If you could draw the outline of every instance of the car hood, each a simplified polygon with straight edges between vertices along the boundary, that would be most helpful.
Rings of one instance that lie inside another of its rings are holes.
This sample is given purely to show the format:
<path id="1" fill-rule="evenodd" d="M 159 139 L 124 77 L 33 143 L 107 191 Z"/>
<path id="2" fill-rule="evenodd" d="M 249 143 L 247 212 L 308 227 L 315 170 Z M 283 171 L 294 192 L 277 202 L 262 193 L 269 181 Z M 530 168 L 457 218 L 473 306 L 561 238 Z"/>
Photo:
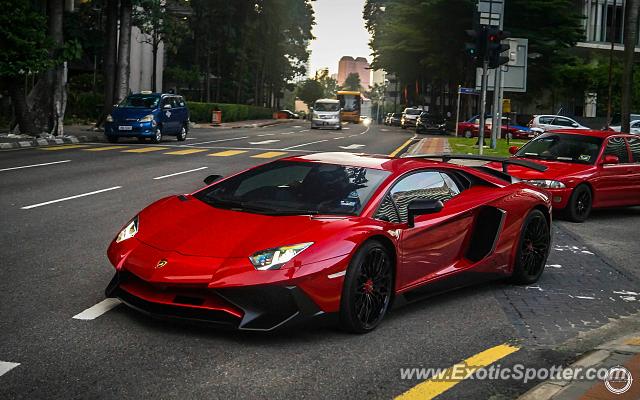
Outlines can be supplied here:
<path id="1" fill-rule="evenodd" d="M 531 161 L 547 167 L 546 171 L 542 172 L 527 168 L 515 165 L 510 165 L 508 168 L 508 174 L 523 180 L 541 179 L 554 180 L 561 180 L 564 178 L 580 174 L 590 170 L 595 166 L 586 164 L 564 162 L 550 161 L 526 158 L 514 158 L 517 159 Z M 494 163 L 487 164 L 490 167 L 501 171 L 502 167 L 500 163 Z"/>
<path id="2" fill-rule="evenodd" d="M 112 110 L 111 114 L 114 119 L 139 119 L 154 112 L 154 109 L 129 108 L 127 107 L 117 107 Z"/>
<path id="3" fill-rule="evenodd" d="M 321 235 L 325 236 L 327 232 L 321 233 L 334 221 L 347 218 L 323 218 L 304 216 L 270 216 L 216 208 L 190 196 L 181 198 L 175 197 L 167 198 L 153 204 L 139 214 L 139 231 L 135 238 L 159 250 L 175 251 L 184 255 L 221 258 L 244 258 L 258 251 L 270 248 L 307 242 L 316 242 Z"/>

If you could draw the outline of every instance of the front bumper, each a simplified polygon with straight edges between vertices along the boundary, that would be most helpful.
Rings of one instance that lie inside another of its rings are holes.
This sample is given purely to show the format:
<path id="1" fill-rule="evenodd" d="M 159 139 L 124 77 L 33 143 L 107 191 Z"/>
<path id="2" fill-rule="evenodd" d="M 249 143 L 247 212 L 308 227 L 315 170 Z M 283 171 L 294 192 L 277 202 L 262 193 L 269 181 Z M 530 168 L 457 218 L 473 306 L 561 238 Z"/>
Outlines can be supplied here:
<path id="1" fill-rule="evenodd" d="M 341 121 L 338 119 L 312 119 L 311 122 L 311 126 L 315 128 L 337 128 L 341 127 Z"/>
<path id="2" fill-rule="evenodd" d="M 118 271 L 105 290 L 106 296 L 118 298 L 129 307 L 156 318 L 189 321 L 208 324 L 223 328 L 259 331 L 269 331 L 303 322 L 326 314 L 297 286 L 262 285 L 228 288 L 210 289 L 203 285 L 176 285 L 154 284 L 146 281 L 127 271 Z"/>
<path id="3" fill-rule="evenodd" d="M 115 121 L 107 124 L 106 122 L 104 132 L 106 136 L 119 137 L 151 137 L 155 136 L 155 132 L 156 126 L 151 122 L 145 122 L 129 121 L 125 122 L 119 121 Z"/>
<path id="4" fill-rule="evenodd" d="M 412 119 L 406 119 L 401 121 L 401 125 L 407 127 L 415 127 L 416 125 L 416 120 Z"/>

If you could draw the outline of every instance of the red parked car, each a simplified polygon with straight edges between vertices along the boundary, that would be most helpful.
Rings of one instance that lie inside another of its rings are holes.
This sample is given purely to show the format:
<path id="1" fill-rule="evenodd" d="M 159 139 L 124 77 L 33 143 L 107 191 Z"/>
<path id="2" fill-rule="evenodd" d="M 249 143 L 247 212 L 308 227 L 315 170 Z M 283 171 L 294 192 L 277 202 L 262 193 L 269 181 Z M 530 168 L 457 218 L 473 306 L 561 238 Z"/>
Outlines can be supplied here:
<path id="1" fill-rule="evenodd" d="M 502 137 L 506 137 L 510 134 L 512 139 L 523 139 L 528 140 L 533 138 L 536 136 L 536 132 L 531 130 L 529 127 L 511 124 L 511 120 L 507 117 L 503 117 L 501 127 Z M 467 138 L 478 137 L 479 127 L 478 129 L 479 119 L 477 115 L 466 121 L 458 123 L 458 134 Z M 487 116 L 488 122 L 485 128 L 485 137 L 490 137 L 491 131 L 491 116 Z"/>
<path id="2" fill-rule="evenodd" d="M 124 227 L 108 248 L 108 257 L 117 271 L 105 293 L 142 312 L 158 317 L 196 320 L 242 330 L 270 330 L 309 318 L 336 315 L 344 329 L 362 334 L 376 328 L 391 305 L 419 299 L 444 289 L 509 276 L 513 282 L 528 284 L 537 281 L 544 269 L 550 246 L 550 199 L 546 193 L 487 167 L 472 168 L 418 158 L 393 158 L 342 153 L 326 153 L 287 158 L 265 164 L 211 184 L 193 194 L 165 197 L 144 209 Z M 505 160 L 518 166 L 545 169 L 529 161 Z"/>
<path id="3" fill-rule="evenodd" d="M 585 221 L 593 208 L 618 207 L 640 205 L 640 138 L 636 135 L 622 134 L 610 131 L 574 130 L 557 130 L 542 135 L 524 145 L 522 148 L 512 147 L 510 151 L 516 159 L 533 160 L 548 167 L 546 171 L 536 171 L 516 166 L 509 167 L 509 173 L 549 192 L 552 196 L 553 208 L 565 212 L 568 219 L 577 222 Z M 492 168 L 500 168 L 499 164 L 493 164 Z"/>

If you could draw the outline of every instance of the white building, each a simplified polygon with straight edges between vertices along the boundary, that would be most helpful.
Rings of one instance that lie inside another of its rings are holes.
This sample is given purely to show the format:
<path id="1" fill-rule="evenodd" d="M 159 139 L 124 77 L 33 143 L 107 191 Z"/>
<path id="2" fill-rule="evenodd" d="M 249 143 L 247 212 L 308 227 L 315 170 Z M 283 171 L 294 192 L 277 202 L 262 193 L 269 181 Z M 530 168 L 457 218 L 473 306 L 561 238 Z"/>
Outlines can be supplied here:
<path id="1" fill-rule="evenodd" d="M 625 6 L 626 0 L 577 0 L 576 5 L 581 8 L 585 17 L 583 24 L 585 35 L 584 41 L 577 43 L 576 47 L 580 48 L 602 50 L 610 50 L 612 38 L 614 39 L 614 50 L 619 51 L 623 51 L 623 34 L 624 30 Z M 636 52 L 640 51 L 636 44 Z M 614 24 L 613 33 L 611 29 Z"/>

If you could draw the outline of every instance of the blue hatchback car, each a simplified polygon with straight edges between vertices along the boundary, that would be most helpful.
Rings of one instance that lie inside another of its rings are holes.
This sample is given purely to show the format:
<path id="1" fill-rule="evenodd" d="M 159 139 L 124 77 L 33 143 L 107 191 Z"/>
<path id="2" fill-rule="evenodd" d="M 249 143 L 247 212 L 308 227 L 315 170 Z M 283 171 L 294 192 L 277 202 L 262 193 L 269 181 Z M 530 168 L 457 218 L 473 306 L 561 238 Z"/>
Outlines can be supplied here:
<path id="1" fill-rule="evenodd" d="M 120 137 L 137 137 L 141 142 L 148 138 L 155 143 L 159 143 L 164 135 L 176 136 L 179 141 L 186 140 L 189 128 L 189 111 L 183 96 L 146 92 L 128 95 L 122 102 L 113 108 L 111 114 L 107 116 L 105 126 L 105 135 L 108 141 L 114 143 L 118 141 Z"/>

